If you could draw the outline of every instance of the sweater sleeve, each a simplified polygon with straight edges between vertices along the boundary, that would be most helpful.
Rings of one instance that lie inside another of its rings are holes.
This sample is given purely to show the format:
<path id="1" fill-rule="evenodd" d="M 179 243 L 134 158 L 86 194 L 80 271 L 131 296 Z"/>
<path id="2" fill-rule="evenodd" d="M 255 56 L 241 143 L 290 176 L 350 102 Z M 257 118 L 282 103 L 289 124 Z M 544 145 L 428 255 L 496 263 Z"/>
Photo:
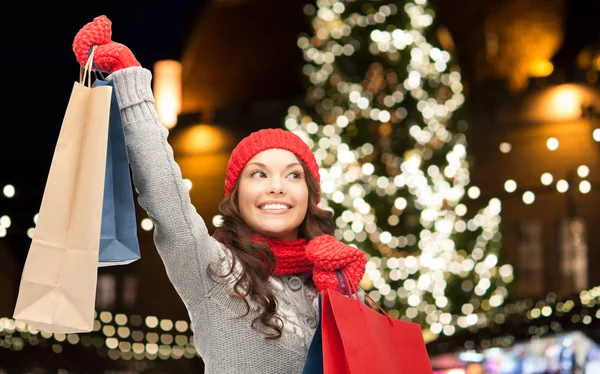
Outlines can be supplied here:
<path id="1" fill-rule="evenodd" d="M 209 234 L 205 223 L 192 204 L 188 189 L 183 180 L 181 171 L 174 158 L 173 151 L 167 140 L 168 131 L 161 123 L 155 108 L 151 84 L 152 76 L 150 71 L 141 67 L 129 67 L 112 73 L 107 79 L 113 83 L 120 108 L 133 182 L 138 193 L 138 202 L 154 223 L 154 241 L 169 278 L 182 299 L 186 303 L 197 301 L 209 291 L 214 282 L 207 277 L 207 266 L 218 261 L 218 243 Z"/>

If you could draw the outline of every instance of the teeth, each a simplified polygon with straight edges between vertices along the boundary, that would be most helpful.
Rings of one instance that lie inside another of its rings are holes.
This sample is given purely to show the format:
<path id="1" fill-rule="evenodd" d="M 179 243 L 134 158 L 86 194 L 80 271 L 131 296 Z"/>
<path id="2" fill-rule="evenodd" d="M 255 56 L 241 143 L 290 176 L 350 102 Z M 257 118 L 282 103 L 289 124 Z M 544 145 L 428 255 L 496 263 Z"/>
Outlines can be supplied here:
<path id="1" fill-rule="evenodd" d="M 263 210 L 285 210 L 291 208 L 287 205 L 283 204 L 267 204 L 260 206 L 260 209 Z"/>

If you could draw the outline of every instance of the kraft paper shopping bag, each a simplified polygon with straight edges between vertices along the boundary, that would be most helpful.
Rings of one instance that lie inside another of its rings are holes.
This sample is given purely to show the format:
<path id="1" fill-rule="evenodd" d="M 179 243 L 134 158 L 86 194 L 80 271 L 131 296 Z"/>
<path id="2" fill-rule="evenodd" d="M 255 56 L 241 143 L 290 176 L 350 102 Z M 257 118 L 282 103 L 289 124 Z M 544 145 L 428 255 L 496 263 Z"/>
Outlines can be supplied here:
<path id="1" fill-rule="evenodd" d="M 16 305 L 13 317 L 18 321 L 23 322 L 42 331 L 57 333 L 89 332 L 93 330 L 103 195 L 106 163 L 109 113 L 111 101 L 112 86 L 91 87 L 90 69 L 93 52 L 79 81 L 74 83 L 62 124 L 47 178 L 37 222 L 23 271 Z"/>

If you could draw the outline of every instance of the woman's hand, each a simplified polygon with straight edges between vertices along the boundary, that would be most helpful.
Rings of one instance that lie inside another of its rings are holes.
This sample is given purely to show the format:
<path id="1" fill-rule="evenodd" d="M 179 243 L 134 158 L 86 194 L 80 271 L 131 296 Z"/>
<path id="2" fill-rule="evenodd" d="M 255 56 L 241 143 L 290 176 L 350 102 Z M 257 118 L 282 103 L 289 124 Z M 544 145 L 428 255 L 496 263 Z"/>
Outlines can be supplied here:
<path id="1" fill-rule="evenodd" d="M 328 289 L 339 290 L 338 282 L 335 275 L 335 271 L 342 268 L 349 282 L 356 290 L 364 274 L 367 261 L 365 253 L 354 247 L 345 244 L 337 240 L 333 236 L 324 234 L 313 239 L 307 244 L 306 249 L 307 257 L 314 263 L 313 280 L 318 289 Z"/>
<path id="2" fill-rule="evenodd" d="M 112 73 L 121 69 L 134 66 L 141 66 L 129 48 L 122 44 L 111 40 L 112 31 L 111 29 L 112 23 L 106 16 L 102 15 L 97 17 L 91 22 L 82 27 L 76 35 L 73 42 L 72 48 L 77 60 L 81 66 L 85 66 L 88 59 L 90 49 L 93 45 L 97 46 L 94 53 L 94 62 L 102 72 Z"/>

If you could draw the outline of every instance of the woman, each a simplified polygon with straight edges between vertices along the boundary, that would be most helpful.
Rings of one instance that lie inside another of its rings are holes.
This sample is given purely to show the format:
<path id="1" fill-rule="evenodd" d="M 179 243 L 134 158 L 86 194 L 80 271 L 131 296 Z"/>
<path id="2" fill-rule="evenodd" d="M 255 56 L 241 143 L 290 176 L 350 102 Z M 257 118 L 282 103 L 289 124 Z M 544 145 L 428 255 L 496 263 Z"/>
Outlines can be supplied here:
<path id="1" fill-rule="evenodd" d="M 356 288 L 364 273 L 367 258 L 361 251 L 335 240 L 330 213 L 319 208 L 319 168 L 308 146 L 296 134 L 280 129 L 266 129 L 253 133 L 239 143 L 233 151 L 228 162 L 224 198 L 219 207 L 225 220 L 212 237 L 192 204 L 167 139 L 168 131 L 160 122 L 154 107 L 150 72 L 142 67 L 128 48 L 111 40 L 111 22 L 103 15 L 83 27 L 74 38 L 73 50 L 79 63 L 84 66 L 91 46 L 96 45 L 94 60 L 99 69 L 110 74 L 107 79 L 113 82 L 120 107 L 134 184 L 139 193 L 139 202 L 155 224 L 154 240 L 170 279 L 188 310 L 194 336 L 194 344 L 205 363 L 207 373 L 301 373 L 308 348 L 319 319 L 314 303 L 318 292 L 328 288 L 338 290 L 335 270 L 341 269 Z"/>

